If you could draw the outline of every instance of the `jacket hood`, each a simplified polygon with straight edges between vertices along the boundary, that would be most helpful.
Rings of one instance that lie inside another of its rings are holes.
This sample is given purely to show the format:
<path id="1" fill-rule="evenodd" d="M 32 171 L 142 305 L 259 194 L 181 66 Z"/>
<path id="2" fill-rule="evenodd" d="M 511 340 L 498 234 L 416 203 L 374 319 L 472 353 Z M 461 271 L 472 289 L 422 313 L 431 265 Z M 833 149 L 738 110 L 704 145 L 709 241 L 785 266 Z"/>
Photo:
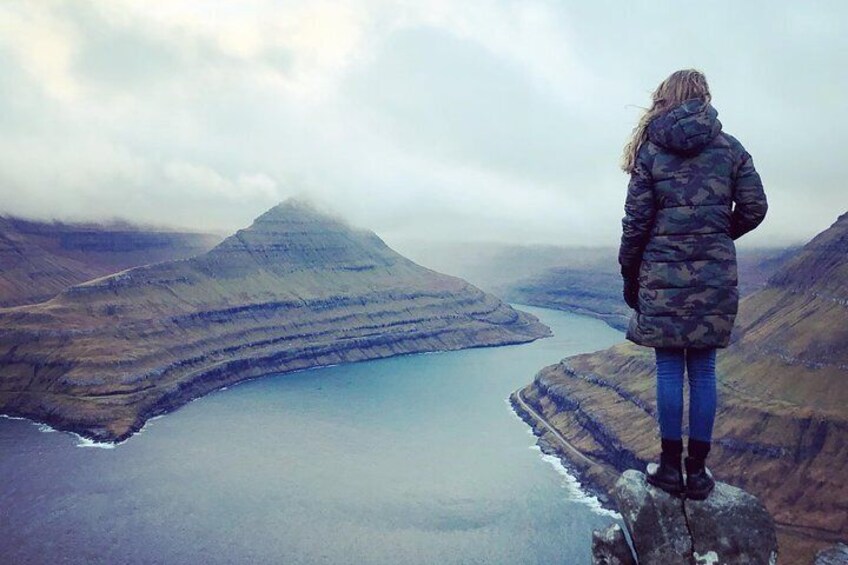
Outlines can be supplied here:
<path id="1" fill-rule="evenodd" d="M 718 113 L 710 103 L 700 98 L 695 98 L 685 101 L 653 119 L 648 126 L 648 139 L 657 144 L 669 150 L 686 155 L 697 154 L 713 140 L 721 131 L 721 122 L 717 119 Z"/>

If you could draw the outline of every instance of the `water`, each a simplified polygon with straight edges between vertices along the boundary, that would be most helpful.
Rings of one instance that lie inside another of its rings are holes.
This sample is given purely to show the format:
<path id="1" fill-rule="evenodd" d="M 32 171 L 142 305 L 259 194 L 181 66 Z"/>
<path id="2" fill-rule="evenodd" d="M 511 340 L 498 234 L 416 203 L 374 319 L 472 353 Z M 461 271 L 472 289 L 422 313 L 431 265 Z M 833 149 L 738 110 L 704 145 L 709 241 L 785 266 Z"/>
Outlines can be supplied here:
<path id="1" fill-rule="evenodd" d="M 81 449 L 79 439 L 67 433 L 44 433 L 29 421 L 0 419 L 0 560 L 4 563 L 554 563 L 589 563 L 591 531 L 614 520 L 576 487 L 573 480 L 542 457 L 527 426 L 512 413 L 506 401 L 509 393 L 530 381 L 537 370 L 570 354 L 601 349 L 621 340 L 621 334 L 595 319 L 524 306 L 553 328 L 556 336 L 530 344 L 401 357 L 265 377 L 217 392 L 152 422 L 142 433 L 113 449 Z"/>

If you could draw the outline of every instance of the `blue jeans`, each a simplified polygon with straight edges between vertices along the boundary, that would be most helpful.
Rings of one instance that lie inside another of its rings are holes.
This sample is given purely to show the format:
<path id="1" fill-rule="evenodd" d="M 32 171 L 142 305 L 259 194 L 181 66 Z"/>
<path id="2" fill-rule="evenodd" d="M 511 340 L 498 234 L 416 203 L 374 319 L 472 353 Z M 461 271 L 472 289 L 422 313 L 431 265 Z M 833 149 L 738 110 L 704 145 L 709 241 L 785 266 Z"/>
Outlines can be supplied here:
<path id="1" fill-rule="evenodd" d="M 676 440 L 682 439 L 683 395 L 684 367 L 688 375 L 689 385 L 689 437 L 706 442 L 711 441 L 717 402 L 715 367 L 716 352 L 714 348 L 706 349 L 656 348 L 657 380 L 657 403 L 661 438 Z"/>

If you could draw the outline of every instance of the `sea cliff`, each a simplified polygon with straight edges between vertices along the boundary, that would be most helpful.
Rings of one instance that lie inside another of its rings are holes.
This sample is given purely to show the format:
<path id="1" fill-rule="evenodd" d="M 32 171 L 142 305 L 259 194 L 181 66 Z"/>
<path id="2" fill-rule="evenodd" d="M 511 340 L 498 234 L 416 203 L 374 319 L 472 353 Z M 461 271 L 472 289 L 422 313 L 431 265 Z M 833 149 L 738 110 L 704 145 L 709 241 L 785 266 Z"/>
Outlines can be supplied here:
<path id="1" fill-rule="evenodd" d="M 848 538 L 848 483 L 843 479 L 848 461 L 848 317 L 848 213 L 795 254 L 769 280 L 765 287 L 742 300 L 733 343 L 718 355 L 719 408 L 709 464 L 717 478 L 750 491 L 760 498 L 776 521 L 783 562 L 809 563 L 818 549 Z M 552 446 L 592 488 L 609 494 L 618 475 L 628 468 L 642 469 L 658 456 L 654 363 L 651 350 L 626 343 L 602 351 L 574 356 L 541 370 L 530 384 L 512 396 L 515 404 L 519 399 L 534 411 L 518 410 L 547 446 Z"/>
<path id="2" fill-rule="evenodd" d="M 172 410 L 215 389 L 264 374 L 419 352 L 521 343 L 549 335 L 550 330 L 531 315 L 516 310 L 465 281 L 424 268 L 393 251 L 373 232 L 357 229 L 300 201 L 290 200 L 273 208 L 208 252 L 186 259 L 142 266 L 73 286 L 44 303 L 0 309 L 0 413 L 34 419 L 100 441 L 120 441 L 132 435 L 150 418 Z"/>

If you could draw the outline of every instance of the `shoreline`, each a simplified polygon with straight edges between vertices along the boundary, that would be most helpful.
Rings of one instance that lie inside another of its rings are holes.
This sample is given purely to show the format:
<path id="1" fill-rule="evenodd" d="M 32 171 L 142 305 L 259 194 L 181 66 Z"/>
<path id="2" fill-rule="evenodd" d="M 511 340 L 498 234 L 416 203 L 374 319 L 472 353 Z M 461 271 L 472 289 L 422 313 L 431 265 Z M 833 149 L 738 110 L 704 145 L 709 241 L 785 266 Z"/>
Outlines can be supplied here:
<path id="1" fill-rule="evenodd" d="M 542 452 L 557 458 L 563 465 L 578 481 L 583 490 L 597 496 L 604 509 L 619 512 L 611 495 L 612 487 L 620 472 L 611 467 L 592 458 L 579 450 L 558 434 L 552 440 L 563 445 L 555 445 L 550 440 L 552 435 L 548 428 L 554 428 L 538 411 L 534 405 L 523 400 L 522 394 L 532 383 L 513 392 L 509 400 L 515 414 L 523 420 L 537 439 L 537 444 Z M 790 523 L 774 518 L 775 529 L 781 553 L 784 558 L 790 556 L 794 558 L 801 556 L 806 559 L 817 551 L 844 540 L 840 532 Z M 608 476 L 610 481 L 597 480 Z M 522 402 L 533 412 L 525 410 Z M 569 451 L 573 452 L 577 457 L 570 456 Z M 588 464 L 581 460 L 589 460 Z"/>
<path id="2" fill-rule="evenodd" d="M 524 400 L 521 394 L 526 386 L 511 393 L 508 399 L 514 413 L 529 426 L 533 434 L 537 438 L 536 443 L 541 453 L 547 456 L 555 457 L 577 482 L 579 486 L 587 495 L 595 498 L 602 509 L 617 515 L 619 511 L 605 485 L 600 481 L 594 478 L 592 471 L 599 475 L 613 474 L 618 475 L 615 471 L 587 456 L 558 434 L 554 438 L 559 442 L 565 444 L 566 449 L 559 449 L 544 437 L 546 431 L 555 430 L 549 423 Z M 564 452 L 569 450 L 576 454 L 582 459 L 579 463 Z M 525 410 L 525 404 L 532 412 Z"/>
<path id="3" fill-rule="evenodd" d="M 572 500 L 586 505 L 595 513 L 617 520 L 622 520 L 621 515 L 610 505 L 604 503 L 598 493 L 588 489 L 578 476 L 578 472 L 572 468 L 570 461 L 565 461 L 555 452 L 547 452 L 543 450 L 538 441 L 539 437 L 532 426 L 525 431 L 536 438 L 537 442 L 528 447 L 537 453 L 541 460 L 551 465 L 567 484 L 562 488 L 571 488 L 581 496 Z M 511 414 L 525 426 L 529 423 L 518 413 L 513 404 L 513 393 L 503 400 Z"/>
<path id="4" fill-rule="evenodd" d="M 234 376 L 208 391 L 191 391 L 186 399 L 170 398 L 159 404 L 154 404 L 145 413 L 141 412 L 136 415 L 136 420 L 125 433 L 113 438 L 105 434 L 93 434 L 91 426 L 77 425 L 72 421 L 64 419 L 53 419 L 32 414 L 18 413 L 0 413 L 0 417 L 26 420 L 38 426 L 49 428 L 49 431 L 68 433 L 76 437 L 82 447 L 95 447 L 111 449 L 125 443 L 145 429 L 149 422 L 172 413 L 190 403 L 214 393 L 250 381 L 275 375 L 299 373 L 303 371 L 316 370 L 344 364 L 360 363 L 413 355 L 440 354 L 470 349 L 479 349 L 522 345 L 553 336 L 548 327 L 547 335 L 514 337 L 498 343 L 477 343 L 463 347 L 450 347 L 446 348 L 403 352 L 362 358 L 353 358 L 341 361 L 283 370 L 273 370 L 252 375 L 248 374 L 242 377 Z M 198 384 L 199 375 L 195 375 L 192 384 Z M 210 374 L 216 369 L 212 366 L 206 373 Z"/>

